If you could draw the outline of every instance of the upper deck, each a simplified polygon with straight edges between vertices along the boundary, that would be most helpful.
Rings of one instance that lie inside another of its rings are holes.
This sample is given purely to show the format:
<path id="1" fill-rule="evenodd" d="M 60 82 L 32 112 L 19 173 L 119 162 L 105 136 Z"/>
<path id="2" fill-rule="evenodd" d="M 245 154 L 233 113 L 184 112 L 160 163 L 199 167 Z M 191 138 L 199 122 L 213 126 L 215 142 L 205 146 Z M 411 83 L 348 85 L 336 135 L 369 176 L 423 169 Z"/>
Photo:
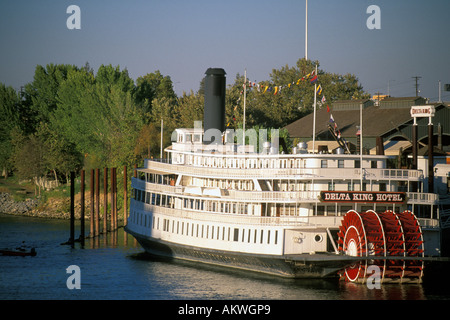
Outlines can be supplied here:
<path id="1" fill-rule="evenodd" d="M 387 163 L 391 156 L 344 154 L 337 149 L 337 153 L 309 153 L 300 145 L 290 154 L 278 153 L 278 134 L 272 133 L 272 142 L 263 141 L 259 148 L 259 152 L 254 151 L 257 146 L 253 144 L 243 146 L 234 142 L 234 136 L 228 134 L 223 137 L 222 143 L 203 144 L 203 130 L 194 128 L 195 129 L 176 129 L 173 138 L 174 143 L 165 150 L 168 155 L 167 163 L 145 162 L 145 167 L 170 173 L 179 173 L 187 175 L 216 178 L 227 177 L 237 179 L 242 178 L 246 179 L 253 178 L 276 179 L 349 179 L 372 180 L 421 181 L 423 177 L 423 170 L 389 169 Z M 253 142 L 260 140 L 252 137 Z M 242 138 L 238 134 L 237 141 Z"/>

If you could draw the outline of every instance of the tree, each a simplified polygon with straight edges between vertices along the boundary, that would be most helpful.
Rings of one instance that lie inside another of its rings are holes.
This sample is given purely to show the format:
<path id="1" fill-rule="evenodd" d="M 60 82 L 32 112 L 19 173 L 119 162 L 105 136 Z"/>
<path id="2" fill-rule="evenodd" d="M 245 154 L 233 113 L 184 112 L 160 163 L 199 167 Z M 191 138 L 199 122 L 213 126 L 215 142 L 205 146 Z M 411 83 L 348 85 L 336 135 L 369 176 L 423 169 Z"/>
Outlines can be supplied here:
<path id="1" fill-rule="evenodd" d="M 12 147 L 12 136 L 11 136 L 13 128 L 17 126 L 19 121 L 18 112 L 18 108 L 20 104 L 20 97 L 12 87 L 6 87 L 4 84 L 0 83 L 0 169 L 6 178 L 13 165 L 11 159 Z"/>
<path id="2" fill-rule="evenodd" d="M 59 181 L 58 174 L 64 174 L 67 182 L 69 182 L 68 177 L 71 171 L 75 172 L 81 169 L 83 157 L 76 149 L 73 143 L 69 143 L 61 134 L 47 123 L 41 123 L 37 130 L 36 135 L 43 145 L 45 151 L 44 155 L 44 159 L 47 169 L 53 172 L 55 180 L 58 184 Z"/>
<path id="3" fill-rule="evenodd" d="M 26 85 L 24 94 L 25 96 L 24 104 L 29 106 L 28 125 L 25 132 L 33 133 L 36 129 L 40 122 L 48 122 L 52 113 L 53 113 L 57 106 L 57 94 L 60 85 L 67 77 L 68 73 L 72 70 L 77 70 L 78 68 L 73 65 L 60 65 L 48 64 L 45 68 L 40 65 L 36 66 L 33 82 Z"/>
<path id="4" fill-rule="evenodd" d="M 120 164 L 131 164 L 134 160 L 134 144 L 143 124 L 142 114 L 135 106 L 132 94 L 134 90 L 134 84 L 126 71 L 120 71 L 120 67 L 100 66 L 96 76 L 84 70 L 75 70 L 69 73 L 66 81 L 62 83 L 58 92 L 58 107 L 52 120 L 65 139 L 76 147 L 78 152 L 84 155 L 86 164 L 93 167 L 104 166 L 116 166 Z"/>
<path id="5" fill-rule="evenodd" d="M 14 147 L 12 155 L 18 175 L 22 179 L 33 179 L 37 180 L 46 174 L 46 165 L 44 157 L 45 150 L 42 142 L 36 134 L 32 134 L 27 137 L 23 136 L 19 131 L 15 136 L 13 143 Z"/>
<path id="6" fill-rule="evenodd" d="M 307 77 L 315 70 L 317 64 L 318 83 L 322 88 L 322 94 L 317 97 L 318 107 L 326 107 L 319 102 L 324 94 L 328 104 L 336 100 L 345 99 L 356 99 L 370 96 L 364 92 L 355 75 L 349 74 L 343 75 L 326 72 L 319 68 L 319 61 L 306 60 L 303 58 L 297 61 L 296 67 L 290 67 L 287 65 L 278 70 L 274 68 L 270 76 L 271 80 L 258 83 L 271 89 L 268 90 L 247 89 L 246 112 L 246 126 L 261 125 L 265 127 L 269 127 L 280 128 L 312 112 L 314 100 L 314 85 L 310 83 L 311 76 Z M 242 87 L 244 82 L 243 77 L 238 75 L 234 85 L 226 92 L 233 97 L 234 101 L 239 101 L 233 115 L 237 123 L 242 121 L 243 106 Z M 227 119 L 230 115 L 231 105 L 227 105 Z M 240 91 L 240 100 L 237 97 L 237 91 Z M 274 87 L 278 87 L 276 93 Z M 281 91 L 278 90 L 281 85 Z"/>
<path id="7" fill-rule="evenodd" d="M 156 99 L 160 100 L 164 98 L 170 100 L 176 99 L 176 95 L 173 88 L 173 84 L 171 78 L 168 76 L 163 76 L 158 69 L 153 73 L 149 73 L 144 76 L 137 78 L 136 85 L 135 96 L 135 102 L 137 106 L 141 108 L 144 113 L 150 113 L 153 105 L 153 101 Z"/>

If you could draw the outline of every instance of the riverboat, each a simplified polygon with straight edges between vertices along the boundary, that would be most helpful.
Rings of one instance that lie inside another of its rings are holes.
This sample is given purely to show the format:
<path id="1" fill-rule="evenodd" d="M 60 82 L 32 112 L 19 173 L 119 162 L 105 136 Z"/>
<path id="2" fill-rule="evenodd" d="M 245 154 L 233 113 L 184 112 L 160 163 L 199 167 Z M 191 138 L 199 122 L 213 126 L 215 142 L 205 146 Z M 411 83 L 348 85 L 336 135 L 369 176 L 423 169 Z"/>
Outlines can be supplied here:
<path id="1" fill-rule="evenodd" d="M 280 151 L 276 131 L 272 133 L 271 141 L 264 141 L 258 146 L 259 140 L 265 133 L 256 134 L 250 130 L 238 132 L 225 131 L 220 118 L 218 126 L 211 125 L 211 117 L 224 117 L 224 83 L 218 85 L 222 69 L 208 69 L 205 86 L 205 111 L 204 128 L 200 125 L 175 130 L 172 135 L 172 145 L 165 149 L 166 158 L 160 159 L 146 159 L 143 167 L 137 169 L 131 183 L 132 191 L 129 216 L 125 230 L 136 238 L 146 251 L 155 255 L 259 272 L 290 278 L 315 277 L 340 277 L 348 281 L 363 282 L 371 275 L 371 266 L 376 266 L 383 282 L 421 281 L 426 258 L 440 255 L 440 229 L 438 213 L 438 195 L 422 192 L 424 177 L 422 170 L 390 168 L 389 156 L 352 154 L 338 147 L 335 151 L 309 152 L 306 142 L 295 146 L 290 153 Z M 254 137 L 255 144 L 240 144 L 242 135 Z M 214 108 L 214 98 L 222 98 L 215 112 Z"/>

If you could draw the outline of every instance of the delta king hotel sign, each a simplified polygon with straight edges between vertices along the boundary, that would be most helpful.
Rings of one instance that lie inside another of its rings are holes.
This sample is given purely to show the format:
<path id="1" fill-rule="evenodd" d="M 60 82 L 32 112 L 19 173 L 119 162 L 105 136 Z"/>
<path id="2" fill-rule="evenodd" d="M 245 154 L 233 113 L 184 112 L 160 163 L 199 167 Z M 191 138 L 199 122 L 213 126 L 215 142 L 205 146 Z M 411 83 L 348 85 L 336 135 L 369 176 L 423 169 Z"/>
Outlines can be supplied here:
<path id="1" fill-rule="evenodd" d="M 401 204 L 407 201 L 405 192 L 366 192 L 344 191 L 322 191 L 320 194 L 320 202 L 339 202 L 362 203 L 382 203 Z"/>

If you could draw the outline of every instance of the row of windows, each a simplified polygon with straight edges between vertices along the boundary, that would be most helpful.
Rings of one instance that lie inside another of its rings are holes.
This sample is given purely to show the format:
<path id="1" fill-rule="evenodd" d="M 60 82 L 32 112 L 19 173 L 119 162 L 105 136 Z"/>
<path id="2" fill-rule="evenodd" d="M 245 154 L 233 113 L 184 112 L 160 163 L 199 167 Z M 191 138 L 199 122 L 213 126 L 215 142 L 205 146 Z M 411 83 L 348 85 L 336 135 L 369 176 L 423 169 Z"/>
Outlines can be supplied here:
<path id="1" fill-rule="evenodd" d="M 248 204 L 242 203 L 235 203 L 216 201 L 211 200 L 197 199 L 174 197 L 169 195 L 147 192 L 138 189 L 134 189 L 134 193 L 133 195 L 135 200 L 148 204 L 171 208 L 175 208 L 175 200 L 179 201 L 179 206 L 181 205 L 183 210 L 184 209 L 206 211 L 210 212 L 221 213 L 248 214 Z"/>
<path id="2" fill-rule="evenodd" d="M 134 214 L 130 216 L 130 220 L 135 223 L 145 227 L 172 233 L 182 235 L 206 239 L 228 241 L 265 244 L 278 244 L 278 230 L 273 231 L 260 229 L 223 227 L 206 224 L 193 223 L 160 218 L 153 216 L 152 219 L 146 214 L 138 212 L 134 212 Z"/>
<path id="3" fill-rule="evenodd" d="M 357 186 L 359 187 L 360 183 L 358 182 L 347 182 L 347 191 L 358 191 L 357 188 L 354 187 Z M 334 182 L 328 182 L 328 191 L 336 191 L 336 182 L 332 181 Z M 378 183 L 378 186 L 379 190 L 377 191 L 387 191 L 387 187 L 386 183 Z M 367 188 L 367 183 L 363 182 L 362 189 L 362 191 L 368 191 Z M 344 191 L 342 190 L 337 190 L 340 191 Z M 373 185 L 371 185 L 372 187 L 373 189 Z"/>
<path id="4" fill-rule="evenodd" d="M 194 155 L 176 154 L 176 163 L 184 163 L 186 159 L 186 164 L 191 165 L 195 165 L 207 167 L 222 168 L 248 168 L 271 169 L 277 169 L 304 168 L 308 167 L 306 159 L 271 159 L 265 158 L 261 159 L 245 158 L 226 158 L 202 156 Z M 351 160 L 347 160 L 347 165 L 344 166 L 344 159 L 338 159 L 337 168 L 342 168 L 346 167 L 353 168 L 361 168 L 361 163 L 359 159 Z M 329 168 L 329 160 L 324 159 L 320 161 L 321 168 Z M 378 168 L 378 160 L 370 160 L 370 168 Z M 335 160 L 330 160 L 330 167 L 336 167 Z"/>
<path id="5" fill-rule="evenodd" d="M 328 168 L 328 160 L 321 160 L 321 168 Z M 354 160 L 354 164 L 353 167 L 356 168 L 361 168 L 361 164 L 360 160 Z M 377 161 L 371 160 L 370 163 L 370 168 L 375 169 L 373 168 L 377 168 Z M 338 162 L 338 168 L 345 168 L 343 159 L 339 159 Z"/>

